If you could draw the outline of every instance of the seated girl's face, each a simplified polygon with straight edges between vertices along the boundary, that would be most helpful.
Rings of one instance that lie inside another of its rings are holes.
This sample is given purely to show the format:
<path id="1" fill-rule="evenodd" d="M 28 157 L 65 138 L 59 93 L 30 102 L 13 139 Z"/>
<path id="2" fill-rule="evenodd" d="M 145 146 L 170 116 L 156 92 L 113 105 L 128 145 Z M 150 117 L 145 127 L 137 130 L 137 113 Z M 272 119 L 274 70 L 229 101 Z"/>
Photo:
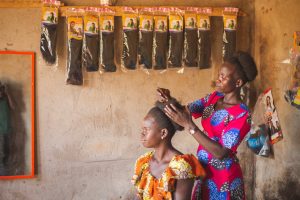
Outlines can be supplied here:
<path id="1" fill-rule="evenodd" d="M 140 138 L 142 143 L 144 147 L 149 148 L 154 148 L 156 147 L 162 142 L 161 137 L 161 128 L 159 128 L 158 123 L 157 123 L 155 118 L 152 116 L 148 114 L 144 119 L 142 123 L 142 127 L 141 136 Z"/>

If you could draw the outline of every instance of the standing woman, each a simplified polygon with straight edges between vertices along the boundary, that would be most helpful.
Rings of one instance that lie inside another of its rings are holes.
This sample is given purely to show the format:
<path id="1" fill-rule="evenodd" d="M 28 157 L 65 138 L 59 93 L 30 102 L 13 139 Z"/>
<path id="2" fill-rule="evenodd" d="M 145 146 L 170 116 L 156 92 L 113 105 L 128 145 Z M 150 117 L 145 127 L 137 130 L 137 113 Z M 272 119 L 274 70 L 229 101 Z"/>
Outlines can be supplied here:
<path id="1" fill-rule="evenodd" d="M 177 130 L 182 130 L 184 128 L 170 120 L 163 110 L 165 106 L 165 104 L 158 102 L 148 113 L 143 120 L 141 136 L 141 141 L 144 147 L 149 148 L 153 148 L 154 150 L 143 155 L 136 161 L 135 172 L 132 181 L 137 190 L 137 199 L 142 200 L 170 200 L 174 199 L 179 200 L 190 200 L 195 179 L 204 176 L 204 170 L 198 161 L 197 158 L 190 154 L 183 154 L 173 147 L 171 140 Z M 174 99 L 169 101 L 175 105 L 179 104 Z"/>
<path id="2" fill-rule="evenodd" d="M 216 81 L 216 91 L 208 95 L 189 104 L 186 109 L 180 110 L 174 105 L 166 106 L 165 113 L 173 120 L 185 128 L 195 139 L 199 144 L 197 152 L 198 159 L 205 168 L 207 175 L 205 179 L 201 184 L 198 182 L 194 189 L 193 200 L 199 199 L 206 200 L 244 200 L 245 196 L 242 172 L 236 156 L 238 146 L 250 129 L 251 121 L 251 116 L 248 107 L 242 103 L 240 92 L 242 86 L 246 83 L 254 80 L 257 74 L 257 70 L 256 65 L 252 57 L 247 52 L 237 52 L 234 56 L 224 61 L 220 69 L 218 78 Z M 169 90 L 161 88 L 158 89 L 159 97 L 160 102 L 167 102 L 171 98 Z M 195 118 L 202 117 L 201 123 L 203 128 L 203 131 L 194 123 L 191 116 Z"/>

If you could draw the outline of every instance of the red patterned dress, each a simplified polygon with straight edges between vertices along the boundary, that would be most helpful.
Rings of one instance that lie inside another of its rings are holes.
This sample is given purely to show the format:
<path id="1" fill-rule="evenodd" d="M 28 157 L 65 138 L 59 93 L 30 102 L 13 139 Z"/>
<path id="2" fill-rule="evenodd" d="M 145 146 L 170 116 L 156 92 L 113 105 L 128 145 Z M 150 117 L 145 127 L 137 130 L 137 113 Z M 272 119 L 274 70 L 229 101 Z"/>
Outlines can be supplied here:
<path id="1" fill-rule="evenodd" d="M 191 113 L 194 118 L 202 117 L 201 121 L 205 134 L 211 139 L 217 142 L 222 146 L 231 150 L 229 155 L 221 160 L 216 158 L 203 147 L 204 146 L 199 145 L 197 152 L 198 159 L 206 171 L 206 176 L 202 183 L 197 182 L 193 195 L 193 200 L 201 199 L 204 200 L 244 200 L 245 198 L 242 172 L 236 156 L 238 146 L 249 131 L 251 122 L 251 116 L 247 106 L 243 104 L 238 104 L 231 107 L 217 110 L 215 110 L 215 106 L 218 100 L 224 97 L 223 93 L 215 92 L 203 98 L 195 101 L 188 106 Z"/>

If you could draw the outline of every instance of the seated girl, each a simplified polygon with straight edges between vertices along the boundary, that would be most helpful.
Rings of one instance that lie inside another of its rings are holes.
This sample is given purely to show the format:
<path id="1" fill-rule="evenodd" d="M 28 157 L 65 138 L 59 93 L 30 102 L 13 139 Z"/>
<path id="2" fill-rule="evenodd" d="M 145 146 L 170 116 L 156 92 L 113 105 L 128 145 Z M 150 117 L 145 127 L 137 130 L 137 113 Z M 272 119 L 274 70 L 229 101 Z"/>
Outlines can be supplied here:
<path id="1" fill-rule="evenodd" d="M 174 199 L 179 200 L 190 200 L 195 178 L 204 177 L 205 173 L 197 158 L 190 154 L 183 154 L 173 147 L 171 140 L 177 130 L 183 130 L 183 127 L 180 126 L 172 121 L 163 111 L 165 105 L 172 103 L 179 107 L 181 105 L 173 99 L 165 103 L 157 102 L 155 106 L 148 113 L 145 117 L 142 124 L 141 141 L 144 147 L 149 148 L 153 148 L 154 150 L 143 155 L 136 161 L 135 169 L 135 173 L 132 181 L 137 190 L 137 199 L 168 200 Z"/>

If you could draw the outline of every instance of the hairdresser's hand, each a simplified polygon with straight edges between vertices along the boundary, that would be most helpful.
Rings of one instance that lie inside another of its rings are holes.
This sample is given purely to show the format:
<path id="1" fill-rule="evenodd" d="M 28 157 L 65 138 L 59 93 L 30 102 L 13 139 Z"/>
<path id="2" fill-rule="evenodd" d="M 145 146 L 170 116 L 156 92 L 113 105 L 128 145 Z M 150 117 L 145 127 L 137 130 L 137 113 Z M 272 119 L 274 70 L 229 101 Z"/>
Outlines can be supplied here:
<path id="1" fill-rule="evenodd" d="M 186 128 L 190 127 L 193 122 L 189 111 L 187 107 L 186 107 L 182 110 L 180 110 L 177 108 L 172 104 L 168 105 L 167 105 L 164 110 L 167 116 L 175 122 L 180 125 Z"/>
<path id="2" fill-rule="evenodd" d="M 162 88 L 157 88 L 158 100 L 158 101 L 163 103 L 168 102 L 171 98 L 170 91 L 168 89 Z"/>

